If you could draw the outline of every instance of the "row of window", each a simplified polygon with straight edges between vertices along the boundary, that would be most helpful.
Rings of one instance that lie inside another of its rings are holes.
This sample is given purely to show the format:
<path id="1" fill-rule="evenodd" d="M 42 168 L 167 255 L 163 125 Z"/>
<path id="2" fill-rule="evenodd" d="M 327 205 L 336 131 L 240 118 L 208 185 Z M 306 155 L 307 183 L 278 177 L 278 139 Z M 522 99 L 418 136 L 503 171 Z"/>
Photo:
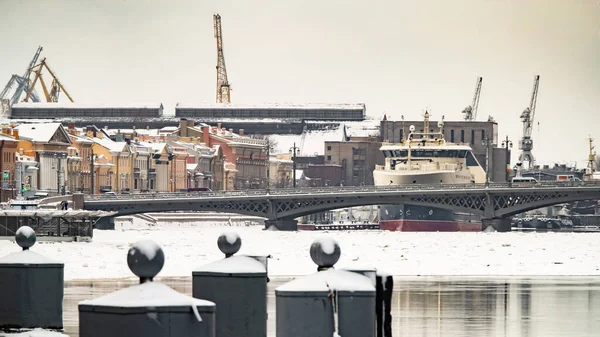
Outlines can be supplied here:
<path id="1" fill-rule="evenodd" d="M 471 131 L 470 144 L 475 144 L 476 136 L 476 130 L 473 129 L 469 131 Z M 465 130 L 460 130 L 460 141 L 461 143 L 465 143 Z M 450 142 L 455 142 L 455 130 L 451 130 L 450 135 Z M 481 140 L 485 140 L 486 136 L 486 134 L 485 130 L 480 130 Z"/>
<path id="2" fill-rule="evenodd" d="M 418 150 L 414 149 L 416 150 L 411 150 L 411 156 L 417 158 L 455 158 L 465 158 L 468 151 L 464 150 Z M 406 158 L 408 155 L 408 150 L 383 150 L 384 157 L 389 158 Z"/>
<path id="3" fill-rule="evenodd" d="M 314 109 L 305 110 L 295 109 L 176 109 L 175 115 L 178 117 L 192 117 L 196 118 L 200 117 L 209 118 L 224 118 L 247 117 L 283 118 L 318 119 L 334 119 L 338 118 L 362 120 L 364 116 L 364 110 L 346 110 Z"/>
<path id="4" fill-rule="evenodd" d="M 11 114 L 11 118 L 50 117 L 158 117 L 162 116 L 162 111 L 158 109 L 53 109 L 35 108 L 31 109 L 25 108 L 13 108 Z"/>

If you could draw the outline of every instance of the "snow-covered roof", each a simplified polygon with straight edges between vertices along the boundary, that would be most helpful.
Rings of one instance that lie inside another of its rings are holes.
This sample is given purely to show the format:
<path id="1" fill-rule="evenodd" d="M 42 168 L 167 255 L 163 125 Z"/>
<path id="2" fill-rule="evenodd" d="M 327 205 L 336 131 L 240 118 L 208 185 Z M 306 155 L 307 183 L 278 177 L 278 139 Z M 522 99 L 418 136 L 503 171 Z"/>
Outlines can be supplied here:
<path id="1" fill-rule="evenodd" d="M 98 144 L 108 149 L 109 151 L 114 152 L 122 152 L 124 148 L 127 144 L 126 142 L 117 142 L 113 141 L 109 138 L 103 137 L 105 138 L 93 138 L 93 141 Z"/>
<path id="2" fill-rule="evenodd" d="M 183 103 L 177 103 L 175 109 L 258 109 L 295 109 L 300 110 L 317 109 L 354 110 L 364 110 L 366 107 L 364 103 L 345 103 L 339 104 L 317 103 L 296 104 L 294 103 L 275 103 L 253 104 L 229 104 L 225 103 L 219 104 L 200 103 L 195 104 Z"/>
<path id="3" fill-rule="evenodd" d="M 229 273 L 242 274 L 246 273 L 259 274 L 266 273 L 265 265 L 253 258 L 241 255 L 239 256 L 234 256 L 213 262 L 194 269 L 192 273 L 199 272 L 224 273 Z"/>
<path id="4" fill-rule="evenodd" d="M 305 156 L 305 157 L 317 155 L 324 155 L 324 145 L 326 141 L 345 141 L 343 128 L 336 128 L 338 129 L 328 130 L 308 131 L 300 135 L 273 135 L 268 138 L 274 142 L 274 153 L 289 153 L 294 144 L 300 149 L 296 156 Z"/>
<path id="5" fill-rule="evenodd" d="M 14 137 L 13 137 L 9 135 L 4 134 L 0 134 L 0 138 L 1 140 L 10 141 L 17 141 L 19 140 L 15 140 Z"/>
<path id="6" fill-rule="evenodd" d="M 70 137 L 75 140 L 75 143 L 84 144 L 94 143 L 95 142 L 88 137 L 82 136 L 78 136 L 71 134 L 69 134 Z"/>
<path id="7" fill-rule="evenodd" d="M 348 271 L 332 269 L 323 271 L 313 274 L 297 278 L 277 288 L 276 291 L 320 291 L 329 292 L 330 290 L 345 291 L 360 291 L 375 292 L 375 288 L 370 279 L 360 274 Z"/>
<path id="8" fill-rule="evenodd" d="M 17 251 L 0 258 L 0 264 L 26 264 L 30 265 L 49 264 L 59 264 L 59 262 L 30 250 L 24 250 L 20 251 Z"/>
<path id="9" fill-rule="evenodd" d="M 162 152 L 165 147 L 167 144 L 163 142 L 140 142 L 141 145 L 149 147 L 154 151 L 152 152 Z"/>
<path id="10" fill-rule="evenodd" d="M 162 107 L 162 103 L 151 103 L 147 104 L 141 103 L 116 104 L 96 103 L 89 103 L 57 102 L 51 103 L 41 102 L 37 103 L 31 102 L 20 102 L 11 106 L 12 110 L 21 108 L 32 109 L 40 108 L 49 109 L 158 109 Z"/>
<path id="11" fill-rule="evenodd" d="M 80 302 L 80 305 L 105 306 L 112 306 L 129 308 L 133 307 L 146 308 L 172 306 L 185 306 L 215 307 L 214 303 L 209 301 L 197 299 L 180 293 L 161 283 L 155 282 L 147 282 L 141 284 L 122 289 L 95 299 Z M 198 313 L 193 308 L 191 311 Z"/>
<path id="12" fill-rule="evenodd" d="M 61 123 L 43 123 L 37 124 L 22 124 L 16 127 L 19 133 L 19 137 L 36 142 L 49 142 L 50 140 L 62 125 Z"/>

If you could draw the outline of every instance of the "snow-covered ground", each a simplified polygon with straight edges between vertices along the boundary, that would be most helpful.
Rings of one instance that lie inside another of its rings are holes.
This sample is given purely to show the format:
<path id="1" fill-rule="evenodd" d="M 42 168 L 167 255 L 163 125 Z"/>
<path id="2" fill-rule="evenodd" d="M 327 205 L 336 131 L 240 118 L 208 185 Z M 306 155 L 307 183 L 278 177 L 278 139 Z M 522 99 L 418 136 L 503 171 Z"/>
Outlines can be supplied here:
<path id="1" fill-rule="evenodd" d="M 8 333 L 4 333 L 0 331 L 0 337 L 56 337 L 68 337 L 68 336 L 58 332 L 50 331 L 37 328 L 36 329 L 28 330 L 24 330 L 21 332 Z"/>
<path id="2" fill-rule="evenodd" d="M 51 258 L 65 262 L 65 279 L 89 279 L 134 277 L 127 267 L 126 256 L 129 247 L 135 242 L 142 239 L 153 239 L 162 246 L 166 257 L 165 265 L 159 276 L 190 276 L 193 269 L 223 257 L 216 244 L 218 236 L 223 232 L 232 231 L 238 232 L 242 239 L 242 247 L 239 253 L 258 255 L 273 255 L 269 262 L 270 277 L 303 275 L 315 272 L 316 268 L 309 255 L 309 247 L 314 239 L 323 235 L 330 235 L 338 241 L 341 247 L 342 255 L 337 267 L 374 267 L 394 275 L 464 275 L 480 276 L 577 275 L 600 275 L 600 234 L 590 233 L 460 233 L 425 233 L 370 231 L 338 232 L 288 232 L 266 231 L 259 226 L 187 225 L 161 225 L 150 227 L 143 223 L 127 226 L 120 226 L 114 231 L 95 230 L 93 241 L 88 243 L 81 242 L 57 243 L 38 242 L 32 250 Z M 0 239 L 0 256 L 16 251 L 20 248 L 12 241 Z"/>

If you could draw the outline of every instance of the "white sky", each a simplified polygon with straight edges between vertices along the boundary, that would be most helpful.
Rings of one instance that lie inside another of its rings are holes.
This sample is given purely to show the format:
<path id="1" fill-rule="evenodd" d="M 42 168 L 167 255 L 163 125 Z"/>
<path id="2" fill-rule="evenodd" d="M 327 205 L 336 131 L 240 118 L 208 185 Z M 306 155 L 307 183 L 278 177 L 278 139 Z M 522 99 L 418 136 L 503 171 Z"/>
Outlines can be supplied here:
<path id="1" fill-rule="evenodd" d="M 521 133 L 520 113 L 529 103 L 534 75 L 541 75 L 534 138 L 534 154 L 540 163 L 585 161 L 587 156 L 586 136 L 600 137 L 600 2 L 590 0 L 465 0 L 381 1 L 304 0 L 210 1 L 110 0 L 96 1 L 0 1 L 0 87 L 14 74 L 22 74 L 38 46 L 42 44 L 48 62 L 75 100 L 81 102 L 131 103 L 160 101 L 171 111 L 176 102 L 215 102 L 216 52 L 211 16 L 218 11 L 222 16 L 225 56 L 234 103 L 294 102 L 366 103 L 368 115 L 378 118 L 385 112 L 392 118 L 419 119 L 425 106 L 431 108 L 434 120 L 443 114 L 449 119 L 460 119 L 462 109 L 471 102 L 477 75 L 484 77 L 478 117 L 481 121 L 491 114 L 500 124 L 500 138 L 507 134 L 516 145 Z"/>

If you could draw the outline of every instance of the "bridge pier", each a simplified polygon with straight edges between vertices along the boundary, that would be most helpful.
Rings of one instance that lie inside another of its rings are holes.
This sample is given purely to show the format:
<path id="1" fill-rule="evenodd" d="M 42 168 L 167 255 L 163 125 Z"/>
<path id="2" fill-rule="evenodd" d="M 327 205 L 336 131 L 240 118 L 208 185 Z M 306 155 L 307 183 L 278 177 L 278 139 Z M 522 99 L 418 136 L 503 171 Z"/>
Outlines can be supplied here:
<path id="1" fill-rule="evenodd" d="M 105 217 L 102 217 L 96 221 L 95 226 L 96 229 L 105 230 L 114 230 L 115 228 L 115 221 L 113 216 L 109 216 Z"/>
<path id="2" fill-rule="evenodd" d="M 289 220 L 265 220 L 265 229 L 269 230 L 290 231 L 297 231 L 297 225 L 298 221 L 293 219 Z"/>
<path id="3" fill-rule="evenodd" d="M 511 230 L 511 219 L 509 218 L 494 218 L 490 219 L 483 219 L 481 220 L 482 224 L 482 230 L 485 231 L 488 227 L 492 227 L 494 229 L 499 232 L 510 232 Z"/>

